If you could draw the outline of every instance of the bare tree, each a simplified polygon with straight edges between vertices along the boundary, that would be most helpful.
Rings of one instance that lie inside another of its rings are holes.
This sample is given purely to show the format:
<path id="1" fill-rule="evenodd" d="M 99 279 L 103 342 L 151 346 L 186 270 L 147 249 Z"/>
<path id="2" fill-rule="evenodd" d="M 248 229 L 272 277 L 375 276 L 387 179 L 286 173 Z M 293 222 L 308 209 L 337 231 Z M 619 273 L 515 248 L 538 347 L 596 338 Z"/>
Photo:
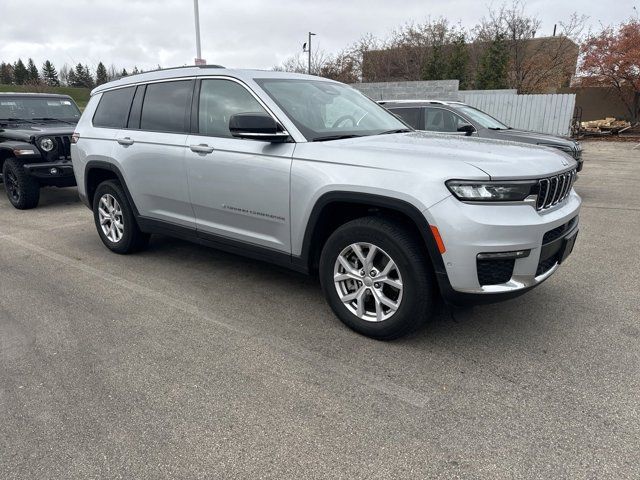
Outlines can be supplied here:
<path id="1" fill-rule="evenodd" d="M 560 30 L 558 35 L 550 37 L 536 37 L 541 27 L 541 19 L 526 13 L 524 0 L 513 0 L 511 4 L 504 4 L 496 9 L 490 8 L 488 14 L 474 30 L 476 49 L 480 49 L 499 36 L 503 38 L 509 51 L 509 72 L 507 80 L 508 88 L 514 88 L 523 93 L 538 93 L 547 91 L 560 84 L 569 85 L 572 76 L 575 72 L 579 49 L 577 45 L 587 17 L 573 14 L 568 21 L 559 23 Z"/>

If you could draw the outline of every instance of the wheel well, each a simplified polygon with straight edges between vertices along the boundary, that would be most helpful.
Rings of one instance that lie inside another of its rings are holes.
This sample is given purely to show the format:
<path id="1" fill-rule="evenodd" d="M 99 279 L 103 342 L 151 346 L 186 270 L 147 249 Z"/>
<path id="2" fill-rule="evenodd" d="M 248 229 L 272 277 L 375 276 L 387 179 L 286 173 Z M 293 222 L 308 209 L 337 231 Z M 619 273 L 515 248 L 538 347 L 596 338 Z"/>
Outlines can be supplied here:
<path id="1" fill-rule="evenodd" d="M 85 181 L 86 187 L 86 191 L 87 199 L 90 205 L 93 205 L 93 198 L 98 186 L 103 182 L 107 180 L 119 180 L 117 174 L 113 171 L 108 169 L 102 168 L 93 168 L 87 172 Z"/>
<path id="2" fill-rule="evenodd" d="M 10 151 L 5 149 L 1 149 L 0 152 L 0 172 L 1 174 L 2 170 L 5 160 L 9 158 L 13 157 L 13 152 Z"/>
<path id="3" fill-rule="evenodd" d="M 342 201 L 335 201 L 324 205 L 318 216 L 308 243 L 309 253 L 308 259 L 310 272 L 317 272 L 321 253 L 324 245 L 331 234 L 340 226 L 352 220 L 367 216 L 376 216 L 389 219 L 401 224 L 415 235 L 419 242 L 424 254 L 431 260 L 427 246 L 424 240 L 424 234 L 411 216 L 404 212 L 392 207 L 375 206 L 364 202 Z"/>

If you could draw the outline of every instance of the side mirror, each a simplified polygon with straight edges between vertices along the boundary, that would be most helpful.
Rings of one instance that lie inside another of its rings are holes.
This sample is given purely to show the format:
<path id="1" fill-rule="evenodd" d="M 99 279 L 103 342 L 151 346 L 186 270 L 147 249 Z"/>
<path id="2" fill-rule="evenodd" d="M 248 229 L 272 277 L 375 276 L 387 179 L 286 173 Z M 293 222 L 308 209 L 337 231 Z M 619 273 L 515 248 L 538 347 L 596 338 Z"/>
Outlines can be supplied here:
<path id="1" fill-rule="evenodd" d="M 458 132 L 465 133 L 466 136 L 469 136 L 473 134 L 476 130 L 471 124 L 467 124 L 460 126 L 457 130 Z"/>
<path id="2" fill-rule="evenodd" d="M 229 121 L 229 130 L 233 137 L 271 142 L 283 142 L 289 139 L 289 135 L 271 116 L 261 113 L 242 113 L 232 115 Z"/>

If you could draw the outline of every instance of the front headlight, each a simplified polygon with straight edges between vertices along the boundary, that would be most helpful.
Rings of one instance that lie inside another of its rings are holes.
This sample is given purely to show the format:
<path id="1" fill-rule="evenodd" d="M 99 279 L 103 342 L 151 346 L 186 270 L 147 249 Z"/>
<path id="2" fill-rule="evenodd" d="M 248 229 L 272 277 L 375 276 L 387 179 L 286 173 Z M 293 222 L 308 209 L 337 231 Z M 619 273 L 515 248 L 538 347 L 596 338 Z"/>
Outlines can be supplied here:
<path id="1" fill-rule="evenodd" d="M 480 202 L 501 201 L 505 202 L 516 201 L 522 201 L 531 195 L 535 195 L 535 189 L 537 186 L 537 181 L 472 181 L 450 180 L 446 182 L 448 188 L 456 198 L 462 201 L 473 202 Z"/>
<path id="2" fill-rule="evenodd" d="M 42 150 L 46 152 L 49 152 L 53 150 L 55 146 L 53 139 L 52 139 L 48 137 L 44 137 L 39 141 L 39 145 Z"/>

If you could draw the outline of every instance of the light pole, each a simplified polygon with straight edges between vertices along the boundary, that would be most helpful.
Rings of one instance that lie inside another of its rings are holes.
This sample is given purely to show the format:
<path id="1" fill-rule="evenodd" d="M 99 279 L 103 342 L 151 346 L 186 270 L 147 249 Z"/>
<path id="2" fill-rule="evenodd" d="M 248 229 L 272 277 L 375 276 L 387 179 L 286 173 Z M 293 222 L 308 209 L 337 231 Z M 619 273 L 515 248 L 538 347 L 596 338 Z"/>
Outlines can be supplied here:
<path id="1" fill-rule="evenodd" d="M 196 55 L 195 64 L 198 65 L 206 62 L 202 61 L 201 51 L 200 30 L 199 13 L 199 9 L 198 0 L 194 0 L 194 11 L 195 23 L 196 45 Z"/>
<path id="2" fill-rule="evenodd" d="M 308 54 L 308 74 L 311 74 L 311 37 L 316 35 L 315 33 L 309 32 L 308 32 L 308 42 L 303 45 L 303 52 L 307 52 Z"/>

